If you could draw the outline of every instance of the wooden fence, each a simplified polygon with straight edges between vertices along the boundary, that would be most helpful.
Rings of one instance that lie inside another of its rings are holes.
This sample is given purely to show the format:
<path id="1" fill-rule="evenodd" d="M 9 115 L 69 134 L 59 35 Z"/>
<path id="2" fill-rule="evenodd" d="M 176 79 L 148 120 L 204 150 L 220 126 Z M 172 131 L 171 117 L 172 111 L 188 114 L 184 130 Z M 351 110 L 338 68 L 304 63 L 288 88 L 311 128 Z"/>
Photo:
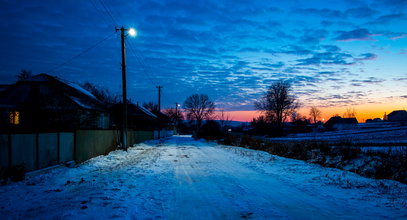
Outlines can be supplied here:
<path id="1" fill-rule="evenodd" d="M 77 162 L 82 162 L 99 155 L 104 155 L 117 148 L 118 137 L 119 133 L 115 130 L 80 130 L 73 132 L 40 133 L 20 134 L 0 134 L 0 167 L 10 167 L 24 164 L 26 171 L 30 171 L 40 169 L 68 161 L 74 160 Z M 131 145 L 152 139 L 169 136 L 172 133 L 165 131 L 160 131 L 160 137 L 156 135 L 154 131 L 128 131 L 128 143 Z"/>

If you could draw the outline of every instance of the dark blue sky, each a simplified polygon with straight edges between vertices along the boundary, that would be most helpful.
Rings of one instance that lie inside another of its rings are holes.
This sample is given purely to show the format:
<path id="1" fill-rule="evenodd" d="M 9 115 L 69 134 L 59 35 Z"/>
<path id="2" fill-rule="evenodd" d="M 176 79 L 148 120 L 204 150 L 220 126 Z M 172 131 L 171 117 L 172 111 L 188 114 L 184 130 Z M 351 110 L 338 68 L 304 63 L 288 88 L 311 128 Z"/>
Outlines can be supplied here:
<path id="1" fill-rule="evenodd" d="M 285 1 L 243 0 L 223 1 L 154 1 L 140 0 L 136 1 L 90 0 L 52 1 L 0 0 L 0 84 L 12 83 L 17 73 L 23 68 L 32 70 L 34 74 L 45 72 L 71 81 L 82 82 L 89 81 L 106 87 L 115 92 L 119 92 L 121 87 L 120 52 L 120 38 L 118 33 L 114 33 L 115 25 L 137 28 L 138 34 L 136 38 L 128 38 L 128 94 L 133 101 L 157 101 L 156 85 L 163 85 L 163 107 L 173 106 L 175 102 L 183 102 L 188 95 L 195 93 L 206 93 L 222 108 L 229 110 L 253 110 L 253 103 L 273 81 L 283 79 L 292 80 L 296 93 L 305 107 L 316 105 L 322 108 L 372 105 L 378 108 L 383 105 L 405 106 L 407 93 L 407 0 L 358 0 L 324 1 L 301 0 Z M 111 36 L 96 47 L 62 66 L 57 66 L 103 39 Z"/>

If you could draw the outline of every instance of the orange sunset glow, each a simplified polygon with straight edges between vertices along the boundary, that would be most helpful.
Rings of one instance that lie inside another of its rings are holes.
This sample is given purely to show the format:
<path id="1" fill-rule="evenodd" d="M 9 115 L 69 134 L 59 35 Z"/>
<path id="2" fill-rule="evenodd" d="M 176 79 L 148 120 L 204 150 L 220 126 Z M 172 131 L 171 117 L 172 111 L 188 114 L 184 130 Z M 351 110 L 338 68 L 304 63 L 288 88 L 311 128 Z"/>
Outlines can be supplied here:
<path id="1" fill-rule="evenodd" d="M 373 104 L 359 105 L 354 107 L 357 113 L 356 117 L 359 123 L 362 123 L 366 121 L 366 119 L 383 118 L 384 114 L 388 114 L 395 110 L 405 110 L 405 103 L 401 103 L 391 104 L 388 103 L 384 104 Z M 253 118 L 255 118 L 261 115 L 261 112 L 255 110 L 251 111 L 229 111 L 224 113 L 229 114 L 230 118 L 234 121 L 251 122 Z M 323 121 L 327 121 L 331 116 L 337 115 L 342 116 L 346 110 L 347 107 L 337 107 L 325 108 L 321 107 L 320 109 L 322 113 L 319 120 Z M 309 107 L 307 108 L 304 107 L 299 109 L 299 113 L 304 116 L 309 117 Z"/>

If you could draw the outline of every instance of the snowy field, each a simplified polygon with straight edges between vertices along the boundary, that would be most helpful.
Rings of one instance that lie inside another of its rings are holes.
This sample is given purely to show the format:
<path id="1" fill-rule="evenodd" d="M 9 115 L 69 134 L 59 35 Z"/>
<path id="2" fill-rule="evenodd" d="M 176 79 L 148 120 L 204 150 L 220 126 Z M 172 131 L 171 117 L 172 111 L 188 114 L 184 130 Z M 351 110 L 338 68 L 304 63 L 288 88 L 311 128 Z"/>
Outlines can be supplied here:
<path id="1" fill-rule="evenodd" d="M 388 180 L 375 180 L 361 177 L 353 173 L 336 169 L 326 168 L 301 161 L 277 157 L 264 152 L 220 145 L 203 141 L 196 141 L 186 136 L 177 136 L 168 139 L 161 143 L 150 142 L 137 145 L 127 151 L 115 151 L 106 156 L 94 158 L 74 168 L 61 167 L 30 174 L 24 181 L 0 187 L 0 219 L 407 219 L 407 185 Z"/>
<path id="2" fill-rule="evenodd" d="M 304 133 L 292 134 L 286 137 L 276 138 L 270 138 L 271 141 L 293 141 L 300 140 L 298 141 L 307 140 L 312 140 L 335 141 L 351 141 L 359 143 L 407 143 L 407 126 L 401 126 L 399 127 L 371 128 L 363 129 L 354 129 L 348 130 L 334 131 L 311 133 Z"/>

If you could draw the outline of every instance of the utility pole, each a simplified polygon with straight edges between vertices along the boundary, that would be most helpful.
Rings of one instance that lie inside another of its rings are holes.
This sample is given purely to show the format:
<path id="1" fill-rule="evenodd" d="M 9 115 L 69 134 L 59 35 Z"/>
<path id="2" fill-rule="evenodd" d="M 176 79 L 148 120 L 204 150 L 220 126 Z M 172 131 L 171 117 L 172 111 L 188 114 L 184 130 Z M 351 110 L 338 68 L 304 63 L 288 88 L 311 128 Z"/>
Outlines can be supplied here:
<path id="1" fill-rule="evenodd" d="M 121 138 L 121 148 L 127 150 L 127 132 L 128 128 L 127 119 L 127 98 L 126 77 L 126 59 L 125 44 L 125 40 L 126 34 L 125 36 L 125 31 L 131 31 L 131 29 L 126 29 L 122 26 L 121 28 L 116 28 L 116 32 L 120 30 L 121 42 L 121 52 L 122 60 L 121 64 L 122 74 L 122 117 Z"/>
<path id="2" fill-rule="evenodd" d="M 157 86 L 158 90 L 158 109 L 159 113 L 161 109 L 161 88 L 164 88 L 161 86 Z"/>
<path id="3" fill-rule="evenodd" d="M 178 114 L 178 109 L 179 103 L 178 102 L 174 103 L 176 104 L 176 109 L 175 107 L 176 112 L 174 113 L 176 113 L 175 118 L 175 127 L 176 133 L 178 136 L 178 119 L 179 121 Z"/>

